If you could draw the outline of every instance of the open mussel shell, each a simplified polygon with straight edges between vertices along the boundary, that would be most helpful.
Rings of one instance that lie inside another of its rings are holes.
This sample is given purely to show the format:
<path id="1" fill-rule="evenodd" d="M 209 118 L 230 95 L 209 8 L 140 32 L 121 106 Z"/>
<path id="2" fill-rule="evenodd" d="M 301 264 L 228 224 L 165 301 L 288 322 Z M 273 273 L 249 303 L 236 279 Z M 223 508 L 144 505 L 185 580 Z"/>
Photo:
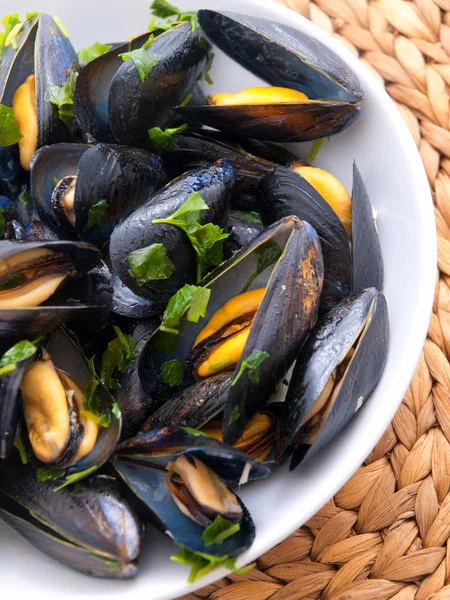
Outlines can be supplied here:
<path id="1" fill-rule="evenodd" d="M 136 357 L 125 372 L 119 376 L 117 389 L 114 393 L 114 398 L 119 406 L 122 416 L 122 428 L 121 439 L 126 440 L 137 434 L 154 408 L 154 403 L 152 398 L 143 388 L 138 375 L 138 359 L 140 351 L 150 337 L 159 325 L 159 320 L 155 318 L 150 318 L 132 322 L 124 328 L 124 332 L 138 342 L 135 352 Z"/>
<path id="2" fill-rule="evenodd" d="M 35 471 L 28 465 L 20 465 L 16 459 L 0 464 L 0 517 L 40 550 L 59 562 L 80 572 L 98 577 L 121 579 L 133 577 L 137 571 L 137 563 L 140 547 L 140 525 L 134 510 L 120 493 L 115 481 L 109 477 L 95 477 L 75 488 L 68 487 L 58 490 L 58 484 L 51 481 L 37 483 Z"/>
<path id="3" fill-rule="evenodd" d="M 383 371 L 387 356 L 389 339 L 389 323 L 386 301 L 382 292 L 369 288 L 345 299 L 318 321 L 301 351 L 292 374 L 279 429 L 281 454 L 294 452 L 291 462 L 291 469 L 296 467 L 306 456 L 311 457 L 321 450 L 340 432 L 367 399 L 377 384 Z M 344 360 L 350 360 L 343 373 L 336 371 Z"/>
<path id="4" fill-rule="evenodd" d="M 225 106 L 213 105 L 177 107 L 177 110 L 188 118 L 196 118 L 205 125 L 227 132 L 238 130 L 241 135 L 279 143 L 305 142 L 337 134 L 349 126 L 358 118 L 360 110 L 356 104 L 344 102 L 316 100 L 295 104 L 247 105 Z"/>
<path id="5" fill-rule="evenodd" d="M 112 80 L 118 69 L 123 63 L 123 59 L 118 55 L 138 49 L 148 40 L 149 33 L 137 37 L 126 43 L 118 45 L 106 53 L 90 62 L 82 68 L 77 79 L 74 92 L 74 113 L 80 129 L 87 139 L 105 142 L 115 142 L 111 129 L 109 115 L 109 93 Z"/>
<path id="6" fill-rule="evenodd" d="M 353 257 L 353 288 L 354 292 L 370 287 L 383 291 L 384 275 L 384 266 L 382 252 L 372 207 L 365 185 L 355 161 L 353 167 L 352 212 L 353 233 L 352 237 Z"/>
<path id="7" fill-rule="evenodd" d="M 278 142 L 292 142 L 307 141 L 335 134 L 352 124 L 359 115 L 359 105 L 363 92 L 357 77 L 337 55 L 317 40 L 291 27 L 260 18 L 228 12 L 218 12 L 205 9 L 198 12 L 199 23 L 211 41 L 237 62 L 272 85 L 302 91 L 309 99 L 299 104 L 280 104 L 225 106 L 207 105 L 192 107 L 178 107 L 179 111 L 187 116 L 194 116 L 206 125 L 225 131 L 238 131 L 241 135 Z"/>
<path id="8" fill-rule="evenodd" d="M 162 400 L 175 396 L 193 384 L 193 360 L 196 353 L 212 342 L 212 337 L 205 340 L 192 352 L 195 340 L 213 314 L 223 307 L 225 303 L 247 290 L 255 290 L 265 287 L 261 302 L 251 323 L 249 336 L 236 368 L 232 365 L 235 377 L 239 371 L 240 365 L 255 349 L 268 354 L 261 366 L 259 383 L 253 381 L 244 373 L 230 390 L 225 411 L 224 424 L 224 439 L 228 442 L 236 441 L 251 418 L 266 402 L 279 384 L 293 361 L 310 329 L 312 320 L 317 312 L 322 285 L 323 273 L 322 257 L 318 237 L 310 225 L 293 217 L 288 217 L 272 225 L 248 245 L 219 267 L 205 280 L 204 285 L 211 292 L 205 315 L 198 323 L 184 322 L 179 336 L 157 330 L 140 354 L 139 373 L 143 387 L 155 398 Z M 171 386 L 163 381 L 163 365 L 170 360 L 178 360 L 185 364 L 184 376 L 180 384 Z M 238 417 L 230 424 L 230 413 Z M 262 260 L 266 267 L 258 272 Z"/>
<path id="9" fill-rule="evenodd" d="M 144 150 L 108 144 L 99 144 L 95 146 L 61 144 L 42 148 L 37 154 L 32 167 L 32 194 L 37 204 L 39 212 L 48 225 L 66 230 L 73 234 L 75 230 L 81 238 L 99 247 L 107 241 L 119 220 L 125 218 L 166 183 L 167 179 L 161 160 L 156 155 Z M 91 222 L 91 212 L 101 205 L 101 219 Z M 69 186 L 74 186 L 72 193 L 72 202 L 70 210 L 65 200 Z"/>
<path id="10" fill-rule="evenodd" d="M 193 456 L 209 467 L 230 486 L 234 486 L 267 477 L 271 470 L 262 463 L 212 437 L 188 432 L 181 427 L 165 427 L 140 434 L 118 445 L 114 461 L 127 461 L 164 469 L 180 455 Z"/>
<path id="11" fill-rule="evenodd" d="M 235 172 L 228 160 L 221 160 L 208 167 L 192 170 L 172 181 L 116 226 L 110 240 L 109 256 L 113 268 L 121 279 L 134 293 L 155 303 L 161 313 L 171 296 L 186 283 L 197 283 L 197 265 L 196 256 L 188 237 L 178 228 L 169 224 L 152 224 L 153 219 L 167 218 L 183 205 L 193 192 L 198 192 L 210 210 L 202 211 L 200 218 L 202 223 L 213 223 L 225 227 L 229 201 L 235 184 Z M 128 258 L 132 252 L 161 242 L 166 250 L 167 255 L 176 268 L 168 279 L 164 280 L 144 282 L 142 286 L 130 275 Z"/>
<path id="12" fill-rule="evenodd" d="M 138 463 L 121 460 L 115 460 L 114 466 L 118 474 L 140 501 L 140 505 L 144 507 L 143 515 L 147 516 L 158 529 L 170 537 L 178 545 L 195 552 L 201 552 L 216 556 L 226 556 L 235 557 L 250 547 L 254 540 L 255 534 L 255 527 L 248 511 L 240 499 L 236 497 L 243 513 L 240 523 L 239 531 L 230 537 L 219 543 L 206 544 L 202 538 L 205 528 L 195 522 L 190 518 L 182 513 L 174 501 L 166 483 L 167 472 L 162 470 Z"/>
<path id="13" fill-rule="evenodd" d="M 190 23 L 180 23 L 157 37 L 146 51 L 152 55 L 159 56 L 159 60 L 145 80 L 141 81 L 137 70 L 131 59 L 126 60 L 115 73 L 110 86 L 108 105 L 110 125 L 115 138 L 120 144 L 144 145 L 148 143 L 148 129 L 155 127 L 166 128 L 174 121 L 174 114 L 171 108 L 181 103 L 191 91 L 207 63 L 207 52 L 200 40 L 201 31 L 198 27 L 192 31 Z"/>
<path id="14" fill-rule="evenodd" d="M 96 398 L 100 407 L 101 415 L 107 417 L 108 425 L 99 427 L 95 443 L 89 453 L 82 458 L 73 462 L 83 438 L 83 425 L 80 432 L 80 421 L 76 418 L 70 423 L 68 443 L 61 456 L 56 459 L 50 466 L 64 470 L 64 476 L 71 475 L 75 481 L 77 473 L 81 479 L 94 470 L 100 468 L 110 457 L 113 453 L 121 433 L 121 415 L 114 411 L 114 400 L 109 392 L 100 382 L 96 390 Z M 92 376 L 84 356 L 80 348 L 64 329 L 58 329 L 50 338 L 45 348 L 49 355 L 55 368 L 69 377 L 84 394 L 92 380 Z"/>
<path id="15" fill-rule="evenodd" d="M 322 311 L 326 311 L 348 295 L 352 289 L 352 261 L 348 236 L 344 227 L 336 214 L 331 207 L 308 181 L 291 169 L 280 167 L 265 177 L 262 181 L 259 189 L 260 211 L 264 224 L 270 224 L 287 215 L 294 215 L 310 223 L 318 233 L 322 249 L 324 265 L 324 282 L 320 305 Z"/>
<path id="16" fill-rule="evenodd" d="M 231 214 L 228 221 L 227 230 L 229 236 L 224 242 L 224 257 L 227 259 L 231 257 L 234 253 L 254 240 L 263 230 L 263 226 L 257 214 L 258 213 L 246 213 L 236 212 Z"/>
<path id="17" fill-rule="evenodd" d="M 45 100 L 46 91 L 50 85 L 62 86 L 78 64 L 76 53 L 68 38 L 63 35 L 51 16 L 44 14 L 40 14 L 25 22 L 17 37 L 17 50 L 10 45 L 3 55 L 0 70 L 0 103 L 11 106 L 14 94 L 19 86 L 23 84 L 29 75 L 34 74 L 38 133 L 37 138 L 37 148 L 70 139 L 71 133 L 60 119 L 56 107 L 49 102 Z M 8 147 L 5 152 L 11 152 Z"/>
<path id="18" fill-rule="evenodd" d="M 105 310 L 109 311 L 109 307 L 99 303 L 97 299 L 90 303 L 84 302 L 86 293 L 83 284 L 83 274 L 95 267 L 100 259 L 100 253 L 96 248 L 82 242 L 52 241 L 30 242 L 9 240 L 0 242 L 0 262 L 4 269 L 1 280 L 4 288 L 0 293 L 0 338 L 10 341 L 12 339 L 23 339 L 24 333 L 28 336 L 35 336 L 48 332 L 73 319 L 93 313 L 104 314 Z M 53 274 L 58 277 L 66 277 L 62 284 L 51 295 L 38 284 L 40 276 L 45 281 L 44 267 L 41 262 L 40 270 L 35 269 L 29 280 L 23 283 L 14 280 L 16 271 L 19 277 L 27 277 L 19 273 L 20 268 L 31 267 L 41 261 L 42 257 L 47 257 L 44 261 Z M 74 288 L 70 287 L 71 278 L 79 276 L 78 285 Z M 14 272 L 10 271 L 10 264 L 15 264 Z M 28 293 L 29 285 L 36 286 Z M 40 299 L 40 306 L 33 303 L 35 298 L 37 303 Z"/>
<path id="19" fill-rule="evenodd" d="M 266 144 L 263 148 L 255 147 L 245 148 L 241 139 L 228 137 L 208 130 L 176 135 L 172 138 L 172 144 L 162 156 L 166 169 L 172 178 L 180 175 L 188 170 L 206 166 L 222 158 L 229 159 L 236 173 L 236 183 L 233 195 L 230 202 L 233 207 L 242 208 L 246 210 L 258 210 L 258 200 L 257 196 L 258 186 L 262 178 L 281 164 L 286 164 L 297 159 L 289 154 L 285 156 L 280 148 Z M 271 158 L 263 158 L 262 153 L 268 153 Z"/>

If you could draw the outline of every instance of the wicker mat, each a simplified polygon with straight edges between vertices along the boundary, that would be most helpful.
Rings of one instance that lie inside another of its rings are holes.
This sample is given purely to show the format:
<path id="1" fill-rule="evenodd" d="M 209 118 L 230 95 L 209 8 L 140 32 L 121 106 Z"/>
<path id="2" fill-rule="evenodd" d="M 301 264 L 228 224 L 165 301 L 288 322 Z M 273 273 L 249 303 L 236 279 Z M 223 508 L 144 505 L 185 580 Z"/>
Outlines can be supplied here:
<path id="1" fill-rule="evenodd" d="M 182 600 L 299 600 L 306 598 L 328 600 L 405 600 L 450 599 L 450 232 L 450 138 L 449 107 L 450 71 L 450 0 L 315 0 L 281 0 L 286 5 L 307 17 L 337 38 L 365 63 L 396 102 L 418 145 L 433 192 L 438 238 L 438 275 L 434 307 L 427 340 L 417 371 L 405 398 L 387 431 L 354 477 L 303 527 L 257 561 L 257 568 L 244 575 L 233 575 L 188 596 Z"/>

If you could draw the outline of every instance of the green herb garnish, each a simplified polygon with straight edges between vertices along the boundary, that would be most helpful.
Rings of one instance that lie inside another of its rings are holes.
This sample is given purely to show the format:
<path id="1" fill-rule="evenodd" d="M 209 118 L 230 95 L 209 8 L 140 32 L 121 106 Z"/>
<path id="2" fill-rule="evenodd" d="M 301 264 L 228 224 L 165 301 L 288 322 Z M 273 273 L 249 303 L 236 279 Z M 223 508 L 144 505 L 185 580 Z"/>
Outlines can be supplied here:
<path id="1" fill-rule="evenodd" d="M 249 356 L 242 361 L 238 372 L 231 385 L 234 386 L 238 381 L 244 372 L 248 369 L 248 374 L 252 382 L 256 384 L 260 382 L 260 372 L 259 370 L 260 366 L 269 356 L 268 352 L 257 350 L 253 350 Z"/>
<path id="2" fill-rule="evenodd" d="M 167 18 L 167 17 L 180 14 L 180 10 L 176 7 L 172 5 L 165 0 L 154 0 L 150 7 L 152 13 L 155 17 L 162 18 Z"/>
<path id="3" fill-rule="evenodd" d="M 257 256 L 258 256 L 256 269 L 255 273 L 251 275 L 247 283 L 242 290 L 241 294 L 247 291 L 255 279 L 264 271 L 273 264 L 278 261 L 282 254 L 282 251 L 279 245 L 275 242 L 269 240 L 254 250 Z"/>
<path id="4" fill-rule="evenodd" d="M 128 256 L 128 262 L 130 266 L 129 275 L 136 280 L 137 284 L 141 286 L 150 281 L 161 280 L 165 280 L 169 278 L 175 270 L 175 266 L 167 255 L 165 246 L 160 243 L 136 250 Z"/>
<path id="5" fill-rule="evenodd" d="M 179 103 L 179 106 L 182 107 L 186 106 L 192 99 L 193 96 L 192 93 L 188 93 L 184 99 Z"/>
<path id="6" fill-rule="evenodd" d="M 185 426 L 180 426 L 179 428 L 186 432 L 186 433 L 194 435 L 198 435 L 206 437 L 211 437 L 211 436 L 200 430 L 193 428 Z"/>
<path id="7" fill-rule="evenodd" d="M 170 216 L 164 219 L 153 219 L 152 224 L 165 223 L 173 225 L 183 230 L 187 235 L 197 255 L 197 260 L 201 277 L 210 267 L 220 265 L 223 259 L 223 240 L 230 236 L 228 234 L 224 234 L 222 229 L 217 225 L 210 223 L 201 226 L 199 220 L 201 211 L 208 210 L 208 206 L 197 192 L 193 192 L 179 209 Z"/>
<path id="8" fill-rule="evenodd" d="M 59 17 L 55 16 L 54 15 L 53 19 L 55 23 L 61 32 L 64 37 L 67 38 L 69 37 L 69 33 L 68 30 L 64 27 Z"/>
<path id="9" fill-rule="evenodd" d="M 100 384 L 100 381 L 96 373 L 94 364 L 95 360 L 95 356 L 92 356 L 88 361 L 88 366 L 91 376 L 89 383 L 84 393 L 83 408 L 81 415 L 95 422 L 101 427 L 108 428 L 111 424 L 111 416 L 108 409 L 105 413 L 102 401 L 97 392 L 97 389 Z"/>
<path id="10" fill-rule="evenodd" d="M 152 34 L 151 34 L 148 39 L 143 45 L 142 47 L 143 49 L 147 49 L 154 41 L 155 40 L 155 36 Z"/>
<path id="11" fill-rule="evenodd" d="M 192 285 L 186 284 L 172 296 L 169 301 L 163 316 L 162 324 L 160 330 L 166 332 L 175 334 L 179 333 L 178 329 L 181 319 L 185 314 L 188 321 L 197 323 L 200 318 L 205 316 L 211 292 L 209 289 Z"/>
<path id="12" fill-rule="evenodd" d="M 244 574 L 255 567 L 256 562 L 241 568 L 236 568 L 236 561 L 238 559 L 228 557 L 227 555 L 221 556 L 214 556 L 206 553 L 196 552 L 180 547 L 180 551 L 177 555 L 171 556 L 171 560 L 182 564 L 191 566 L 190 574 L 187 582 L 192 583 L 198 578 L 209 572 L 214 568 L 219 566 L 223 566 L 232 571 L 238 574 Z"/>
<path id="13" fill-rule="evenodd" d="M 116 389 L 118 386 L 118 380 L 112 377 L 116 369 L 122 373 L 125 373 L 135 359 L 137 346 L 138 342 L 128 335 L 123 333 L 119 327 L 113 326 L 117 336 L 108 343 L 107 350 L 102 354 L 101 362 L 100 379 L 104 385 L 110 389 Z"/>
<path id="14" fill-rule="evenodd" d="M 38 483 L 41 483 L 51 479 L 57 479 L 64 475 L 64 470 L 55 469 L 43 467 L 36 469 L 36 479 Z"/>
<path id="15" fill-rule="evenodd" d="M 112 49 L 112 45 L 108 44 L 103 44 L 99 42 L 96 42 L 90 46 L 83 48 L 77 52 L 78 59 L 81 64 L 86 64 L 103 55 Z"/>
<path id="16" fill-rule="evenodd" d="M 74 117 L 73 102 L 73 98 L 76 81 L 78 76 L 78 72 L 72 72 L 62 86 L 52 85 L 47 86 L 45 93 L 45 101 L 50 103 L 57 107 L 60 120 L 64 122 L 69 131 L 72 131 Z"/>
<path id="17" fill-rule="evenodd" d="M 195 31 L 195 29 L 199 27 L 198 17 L 197 15 L 197 11 L 190 11 L 179 14 L 177 18 L 177 21 L 182 22 L 190 22 L 191 26 L 191 31 Z"/>
<path id="18" fill-rule="evenodd" d="M 38 344 L 42 338 L 38 338 L 32 342 L 27 340 L 23 340 L 17 343 L 4 353 L 0 360 L 0 378 L 6 374 L 16 369 L 17 363 L 32 357 L 38 350 Z"/>
<path id="19" fill-rule="evenodd" d="M 231 412 L 230 415 L 228 422 L 228 424 L 229 426 L 233 424 L 240 419 L 240 410 L 239 406 L 235 406 Z"/>
<path id="20" fill-rule="evenodd" d="M 18 13 L 14 13 L 12 14 L 8 14 L 0 21 L 4 28 L 4 32 L 0 34 L 0 58 L 6 49 L 11 43 L 11 39 L 14 34 L 14 29 L 16 32 L 21 23 L 20 18 Z M 0 126 L 0 132 L 2 129 Z M 0 145 L 5 145 L 3 144 L 0 143 Z"/>
<path id="21" fill-rule="evenodd" d="M 14 117 L 14 109 L 1 104 L 0 105 L 0 146 L 11 146 L 16 144 L 23 137 L 19 130 L 18 126 Z"/>
<path id="22" fill-rule="evenodd" d="M 229 358 L 226 358 L 226 359 L 208 367 L 209 372 L 210 371 L 214 371 L 222 368 L 229 365 L 231 361 Z"/>
<path id="23" fill-rule="evenodd" d="M 23 442 L 20 436 L 21 435 L 16 435 L 15 442 L 14 440 L 14 445 L 18 451 L 20 458 L 22 464 L 24 465 L 28 464 L 28 460 Z"/>
<path id="24" fill-rule="evenodd" d="M 230 211 L 230 217 L 236 219 L 241 220 L 250 224 L 256 224 L 261 225 L 262 223 L 259 213 L 252 211 Z"/>
<path id="25" fill-rule="evenodd" d="M 18 197 L 18 201 L 22 203 L 28 208 L 32 208 L 33 202 L 32 196 L 31 195 L 28 190 L 27 191 L 26 189 L 22 191 Z"/>
<path id="26" fill-rule="evenodd" d="M 149 137 L 151 142 L 152 148 L 155 153 L 160 154 L 169 151 L 177 150 L 178 148 L 177 143 L 173 140 L 173 136 L 177 135 L 186 130 L 188 126 L 186 123 L 176 128 L 168 128 L 164 130 L 158 127 L 155 127 L 148 130 Z"/>
<path id="27" fill-rule="evenodd" d="M 77 482 L 81 479 L 96 471 L 99 468 L 95 465 L 94 465 L 82 471 L 71 474 L 66 476 L 65 482 L 58 486 L 53 489 L 53 492 L 57 492 L 66 487 L 72 484 Z"/>
<path id="28" fill-rule="evenodd" d="M 138 72 L 140 80 L 144 82 L 156 65 L 160 62 L 161 55 L 149 52 L 142 48 L 140 48 L 126 53 L 118 54 L 124 61 L 131 59 L 135 66 Z"/>
<path id="29" fill-rule="evenodd" d="M 90 230 L 94 227 L 100 227 L 103 223 L 106 217 L 107 212 L 108 208 L 107 201 L 104 199 L 91 206 L 88 212 L 88 220 L 86 225 L 86 229 Z"/>
<path id="30" fill-rule="evenodd" d="M 319 139 L 314 141 L 308 154 L 308 158 L 311 162 L 315 160 L 323 145 L 324 141 L 324 139 Z"/>
<path id="31" fill-rule="evenodd" d="M 162 382 L 171 387 L 175 387 L 179 385 L 183 378 L 184 367 L 183 362 L 178 359 L 175 359 L 164 362 L 162 365 L 161 372 L 161 378 Z"/>
<path id="32" fill-rule="evenodd" d="M 36 16 L 42 14 L 38 11 L 33 11 L 35 12 L 26 13 L 26 20 L 28 21 L 32 19 Z"/>
<path id="33" fill-rule="evenodd" d="M 232 522 L 223 518 L 219 514 L 212 524 L 205 529 L 202 535 L 202 540 L 208 545 L 220 543 L 239 532 L 240 530 L 240 524 Z"/>

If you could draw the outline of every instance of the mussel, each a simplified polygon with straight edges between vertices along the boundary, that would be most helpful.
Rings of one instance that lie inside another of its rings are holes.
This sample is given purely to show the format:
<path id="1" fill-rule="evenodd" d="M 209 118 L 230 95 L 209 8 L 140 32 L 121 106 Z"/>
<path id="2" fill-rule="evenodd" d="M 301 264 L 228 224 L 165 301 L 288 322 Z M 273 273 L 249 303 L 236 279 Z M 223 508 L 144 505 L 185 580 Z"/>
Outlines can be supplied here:
<path id="1" fill-rule="evenodd" d="M 49 227 L 53 228 L 63 236 L 78 234 L 81 238 L 100 247 L 108 240 L 116 224 L 135 210 L 168 181 L 162 163 L 158 157 L 148 151 L 108 144 L 99 144 L 95 146 L 76 144 L 55 144 L 40 149 L 33 160 L 31 172 L 31 192 L 41 218 Z"/>
<path id="2" fill-rule="evenodd" d="M 306 456 L 311 457 L 325 447 L 350 420 L 367 399 L 380 379 L 386 361 L 389 341 L 389 326 L 387 306 L 383 293 L 373 288 L 367 288 L 345 299 L 318 321 L 308 338 L 298 357 L 290 382 L 279 427 L 281 454 L 292 454 L 291 469 L 295 468 Z"/>
<path id="3" fill-rule="evenodd" d="M 152 397 L 164 399 L 175 395 L 193 383 L 194 379 L 203 379 L 222 371 L 234 371 L 234 380 L 229 392 L 224 414 L 224 439 L 228 444 L 237 440 L 254 414 L 263 406 L 283 378 L 306 338 L 317 312 L 323 277 L 322 257 L 318 238 L 311 226 L 295 217 L 288 217 L 274 224 L 210 275 L 203 285 L 210 293 L 204 321 L 196 323 L 187 322 L 175 340 L 173 334 L 156 331 L 140 355 L 139 372 L 143 387 Z M 166 368 L 173 360 L 184 366 L 184 372 L 178 381 L 166 381 Z"/>
<path id="4" fill-rule="evenodd" d="M 18 459 L 0 463 L 0 517 L 40 550 L 57 561 L 79 572 L 103 578 L 123 579 L 133 577 L 137 571 L 137 562 L 140 549 L 140 524 L 134 510 L 121 494 L 113 477 L 97 476 L 77 486 L 58 489 L 59 484 L 51 481 L 37 482 L 35 472 L 30 466 L 18 464 Z"/>
<path id="5" fill-rule="evenodd" d="M 40 14 L 25 21 L 17 33 L 14 44 L 9 45 L 2 58 L 0 69 L 0 103 L 14 109 L 14 118 L 23 137 L 19 141 L 19 153 L 15 152 L 9 147 L 2 147 L 1 153 L 7 167 L 0 175 L 7 178 L 12 178 L 12 171 L 17 170 L 10 167 L 10 160 L 17 164 L 18 158 L 23 169 L 29 171 L 32 157 L 36 150 L 42 146 L 70 139 L 71 133 L 63 121 L 59 118 L 57 109 L 48 99 L 46 93 L 50 86 L 62 86 L 78 66 L 77 55 L 70 42 L 50 16 L 45 14 Z"/>
<path id="6" fill-rule="evenodd" d="M 20 384 L 26 430 L 24 437 L 32 457 L 47 467 L 60 470 L 59 477 L 70 475 L 72 480 L 83 477 L 102 466 L 112 454 L 119 438 L 121 429 L 121 415 L 111 396 L 104 386 L 94 378 L 89 369 L 81 350 L 65 331 L 57 330 L 42 349 L 41 356 L 25 369 Z"/>
<path id="7" fill-rule="evenodd" d="M 211 41 L 232 58 L 275 87 L 249 88 L 234 94 L 217 94 L 210 101 L 210 105 L 177 108 L 182 114 L 196 118 L 204 124 L 225 131 L 239 131 L 240 135 L 278 142 L 295 142 L 312 140 L 336 134 L 352 124 L 358 118 L 363 92 L 356 76 L 336 54 L 317 40 L 291 27 L 267 20 L 230 12 L 221 12 L 205 9 L 198 11 L 199 23 Z"/>
<path id="8" fill-rule="evenodd" d="M 169 217 L 186 202 L 193 193 L 198 193 L 209 208 L 201 213 L 199 221 L 203 224 L 211 222 L 222 227 L 226 224 L 228 206 L 235 182 L 235 171 L 226 159 L 215 163 L 209 167 L 189 171 L 171 182 L 116 226 L 110 240 L 109 254 L 112 266 L 122 281 L 137 295 L 152 301 L 159 306 L 159 313 L 163 310 L 168 300 L 184 283 L 195 283 L 197 279 L 198 269 L 194 250 L 186 234 L 176 226 L 164 223 L 152 223 L 157 219 L 164 219 Z M 170 276 L 160 279 L 155 277 L 141 278 L 132 273 L 131 266 L 132 254 L 150 249 L 156 244 L 163 245 L 166 254 L 174 268 Z"/>
<path id="9" fill-rule="evenodd" d="M 142 80 L 131 58 L 123 61 L 119 54 L 126 54 L 130 48 L 137 49 L 147 42 L 149 35 L 141 36 L 130 44 L 114 49 L 88 64 L 81 72 L 76 85 L 74 97 L 74 111 L 84 133 L 88 133 L 100 141 L 116 141 L 122 144 L 144 146 L 149 144 L 148 129 L 155 127 L 167 128 L 175 120 L 176 114 L 170 109 L 184 100 L 191 91 L 206 65 L 207 59 L 207 50 L 200 40 L 200 28 L 192 30 L 190 23 L 181 23 L 156 36 L 151 45 L 143 49 L 154 60 L 154 66 Z"/>
<path id="10" fill-rule="evenodd" d="M 252 212 L 245 212 L 237 211 L 230 214 L 228 222 L 227 229 L 229 236 L 224 243 L 224 254 L 225 258 L 230 258 L 236 251 L 249 244 L 258 234 L 262 232 L 263 227 L 258 213 Z"/>
<path id="11" fill-rule="evenodd" d="M 79 242 L 49 241 L 34 242 L 24 241 L 1 241 L 0 246 L 0 339 L 9 341 L 13 338 L 22 339 L 24 334 L 34 336 L 51 331 L 60 325 L 81 317 L 98 319 L 102 322 L 109 313 L 108 295 L 101 295 L 102 289 L 93 290 L 84 274 L 96 266 L 100 259 L 100 252 L 92 246 Z M 76 277 L 76 285 L 72 287 L 71 280 Z"/>

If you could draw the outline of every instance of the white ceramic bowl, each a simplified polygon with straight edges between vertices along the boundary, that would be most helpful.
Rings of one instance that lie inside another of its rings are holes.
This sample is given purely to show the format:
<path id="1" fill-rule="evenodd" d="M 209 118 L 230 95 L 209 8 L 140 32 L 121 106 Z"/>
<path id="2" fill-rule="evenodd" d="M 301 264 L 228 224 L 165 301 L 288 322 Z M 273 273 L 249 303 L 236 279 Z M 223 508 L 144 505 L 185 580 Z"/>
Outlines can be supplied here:
<path id="1" fill-rule="evenodd" d="M 397 108 L 370 73 L 339 43 L 301 16 L 269 0 L 174 0 L 174 4 L 187 11 L 203 7 L 247 13 L 283 22 L 315 36 L 347 61 L 360 78 L 366 92 L 360 118 L 353 126 L 324 145 L 315 164 L 332 171 L 351 189 L 352 160 L 356 160 L 378 214 L 378 223 L 385 263 L 385 290 L 391 318 L 391 339 L 388 360 L 383 376 L 375 392 L 346 429 L 322 454 L 292 473 L 283 469 L 268 480 L 247 486 L 242 491 L 242 497 L 253 515 L 257 531 L 255 543 L 237 564 L 243 565 L 253 560 L 285 538 L 308 519 L 346 482 L 372 449 L 392 418 L 412 378 L 425 336 L 430 315 L 436 271 L 436 242 L 432 203 L 426 176 L 414 142 Z M 186 583 L 188 569 L 168 559 L 175 549 L 168 539 L 151 531 L 142 550 L 139 573 L 135 580 L 125 582 L 97 580 L 75 573 L 51 560 L 24 541 L 6 525 L 0 525 L 0 598 L 30 597 L 34 600 L 168 600 L 197 589 L 226 574 L 225 569 L 215 570 L 192 586 Z M 59 16 L 69 31 L 76 48 L 98 41 L 120 41 L 145 30 L 150 19 L 148 0 L 0 0 L 0 14 L 38 10 Z M 234 91 L 256 84 L 259 80 L 216 50 L 210 91 Z M 305 155 L 308 145 L 299 145 L 299 150 Z"/>

